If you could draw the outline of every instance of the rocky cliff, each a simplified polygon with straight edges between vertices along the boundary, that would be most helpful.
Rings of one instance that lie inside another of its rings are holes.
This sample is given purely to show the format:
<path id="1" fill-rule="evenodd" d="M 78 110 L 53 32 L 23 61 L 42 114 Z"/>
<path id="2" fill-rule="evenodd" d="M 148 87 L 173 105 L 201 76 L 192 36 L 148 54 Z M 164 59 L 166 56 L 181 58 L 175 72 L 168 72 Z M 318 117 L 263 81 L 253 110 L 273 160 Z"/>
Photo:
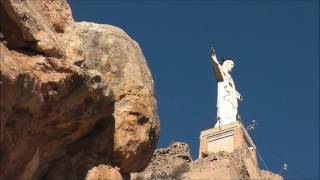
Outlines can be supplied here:
<path id="1" fill-rule="evenodd" d="M 0 66 L 1 74 L 0 89 L 1 93 L 0 106 L 1 117 L 0 122 L 0 179 L 84 179 L 88 171 L 87 179 L 94 178 L 91 174 L 100 168 L 104 168 L 109 177 L 116 178 L 128 173 L 143 170 L 152 156 L 159 134 L 159 123 L 152 77 L 139 45 L 122 30 L 114 26 L 83 22 L 74 22 L 69 6 L 65 0 L 0 0 Z"/>
<path id="2" fill-rule="evenodd" d="M 141 180 L 164 179 L 174 180 L 178 179 L 189 180 L 218 180 L 222 179 L 235 180 L 248 180 L 252 179 L 267 180 L 282 180 L 283 178 L 276 174 L 267 171 L 261 170 L 257 167 L 249 166 L 245 162 L 247 157 L 245 149 L 240 148 L 231 153 L 224 152 L 222 151 L 218 153 L 206 153 L 202 158 L 193 161 L 191 157 L 188 145 L 184 143 L 176 142 L 171 145 L 167 148 L 162 148 L 156 150 L 150 163 L 143 172 L 131 174 L 131 180 Z"/>

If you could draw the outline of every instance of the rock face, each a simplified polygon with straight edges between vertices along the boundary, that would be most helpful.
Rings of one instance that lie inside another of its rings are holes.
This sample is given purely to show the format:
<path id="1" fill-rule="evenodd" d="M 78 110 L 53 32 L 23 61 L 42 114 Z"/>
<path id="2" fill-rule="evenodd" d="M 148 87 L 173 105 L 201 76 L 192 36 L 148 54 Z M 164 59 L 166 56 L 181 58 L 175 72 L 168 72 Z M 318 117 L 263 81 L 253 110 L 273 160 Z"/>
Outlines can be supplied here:
<path id="1" fill-rule="evenodd" d="M 285 179 L 281 176 L 277 174 L 267 171 L 261 170 L 260 173 L 261 171 L 261 176 L 263 180 L 282 180 Z"/>
<path id="2" fill-rule="evenodd" d="M 111 167 L 106 165 L 100 165 L 97 167 L 95 167 L 90 170 L 87 174 L 86 176 L 86 180 L 121 180 L 123 179 L 121 175 L 118 171 Z"/>
<path id="3" fill-rule="evenodd" d="M 177 142 L 171 145 L 169 146 L 171 147 L 165 148 L 157 149 L 154 153 L 152 160 L 144 171 L 140 173 L 131 173 L 131 179 L 137 180 L 150 179 L 173 179 L 178 177 L 178 175 L 184 172 L 189 170 L 189 166 L 192 160 L 189 147 L 188 145 L 184 143 Z"/>
<path id="4" fill-rule="evenodd" d="M 0 179 L 84 179 L 89 169 L 105 164 L 111 172 L 119 171 L 123 174 L 143 170 L 152 156 L 159 134 L 159 123 L 152 77 L 141 50 L 136 42 L 120 29 L 109 25 L 101 25 L 87 22 L 77 23 L 72 19 L 71 11 L 65 0 L 38 0 L 30 1 L 6 0 L 0 2 L 1 25 L 0 30 L 0 66 L 1 74 L 0 89 L 1 93 L 0 106 L 1 113 L 0 130 Z"/>
<path id="5" fill-rule="evenodd" d="M 24 1 L 16 0 L 3 0 L 0 4 L 1 26 L 0 30 L 5 36 L 7 40 L 7 46 L 11 48 L 30 47 L 49 56 L 60 57 L 64 55 L 64 45 L 60 41 L 59 35 L 63 33 L 66 26 L 73 23 L 74 21 L 72 17 L 70 8 L 65 0 L 55 0 L 51 1 L 43 0 L 28 0 Z"/>
<path id="6" fill-rule="evenodd" d="M 189 150 L 188 145 L 184 143 L 174 143 L 169 148 L 156 150 L 150 164 L 147 167 L 143 172 L 131 174 L 131 180 L 160 179 L 168 179 L 175 180 L 173 179 L 195 180 L 204 179 L 208 180 L 225 179 L 234 180 L 249 179 L 272 180 L 282 180 L 282 177 L 276 174 L 266 171 L 261 170 L 257 167 L 248 167 L 244 161 L 246 160 L 245 153 L 247 152 L 243 149 L 238 149 L 231 153 L 224 152 L 222 151 L 218 153 L 207 153 L 203 158 L 192 161 Z M 251 173 L 256 170 L 256 174 Z"/>

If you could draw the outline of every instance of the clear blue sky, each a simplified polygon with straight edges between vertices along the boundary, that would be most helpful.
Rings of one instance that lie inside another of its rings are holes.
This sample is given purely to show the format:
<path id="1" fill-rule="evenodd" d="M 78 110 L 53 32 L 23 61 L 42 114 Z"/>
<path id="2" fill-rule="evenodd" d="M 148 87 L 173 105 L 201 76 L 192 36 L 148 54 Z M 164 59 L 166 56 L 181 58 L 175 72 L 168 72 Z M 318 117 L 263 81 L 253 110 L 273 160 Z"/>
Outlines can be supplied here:
<path id="1" fill-rule="evenodd" d="M 150 67 L 155 82 L 158 104 L 158 111 L 161 123 L 161 131 L 158 147 L 165 147 L 174 141 L 180 141 L 187 142 L 191 148 L 193 158 L 197 158 L 200 131 L 214 126 L 216 114 L 216 84 L 210 62 L 210 47 L 214 46 L 219 57 L 234 56 L 236 63 L 232 73 L 239 91 L 244 97 L 244 101 L 240 103 L 240 113 L 245 122 L 249 123 L 253 119 L 257 120 L 258 125 L 254 133 L 254 137 L 258 149 L 266 163 L 268 169 L 274 172 L 279 172 L 284 162 L 288 163 L 290 169 L 283 175 L 288 179 L 319 179 L 319 1 L 198 1 L 119 1 L 79 1 L 73 0 L 69 1 L 72 8 L 74 17 L 78 21 L 90 21 L 105 24 L 110 24 L 124 29 L 131 37 L 137 41 L 142 49 Z"/>

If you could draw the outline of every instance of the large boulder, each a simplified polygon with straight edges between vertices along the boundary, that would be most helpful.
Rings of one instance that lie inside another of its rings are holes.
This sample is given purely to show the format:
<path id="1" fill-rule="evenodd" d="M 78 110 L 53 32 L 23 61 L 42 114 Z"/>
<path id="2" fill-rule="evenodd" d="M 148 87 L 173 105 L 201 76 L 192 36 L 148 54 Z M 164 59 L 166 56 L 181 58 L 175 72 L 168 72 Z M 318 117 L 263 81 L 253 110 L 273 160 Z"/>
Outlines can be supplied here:
<path id="1" fill-rule="evenodd" d="M 122 30 L 112 26 L 84 22 L 80 23 L 74 23 L 68 5 L 65 0 L 57 0 L 47 1 L 43 0 L 29 1 L 5 0 L 0 3 L 0 14 L 6 25 L 1 24 L 0 33 L 0 66 L 1 74 L 0 89 L 1 93 L 0 106 L 1 115 L 0 124 L 0 179 L 54 179 L 69 178 L 84 179 L 88 170 L 100 164 L 104 164 L 119 169 L 120 173 L 129 173 L 143 170 L 151 158 L 159 136 L 159 123 L 152 77 L 139 45 Z M 27 18 L 24 22 L 24 14 Z"/>

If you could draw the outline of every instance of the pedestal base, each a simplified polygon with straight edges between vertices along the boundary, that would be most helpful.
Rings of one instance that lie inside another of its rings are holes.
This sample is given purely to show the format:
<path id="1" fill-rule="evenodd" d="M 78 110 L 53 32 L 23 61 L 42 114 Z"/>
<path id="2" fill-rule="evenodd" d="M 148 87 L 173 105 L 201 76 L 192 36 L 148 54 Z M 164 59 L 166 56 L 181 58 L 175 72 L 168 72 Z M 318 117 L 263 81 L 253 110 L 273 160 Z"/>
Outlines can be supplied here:
<path id="1" fill-rule="evenodd" d="M 221 151 L 232 152 L 236 149 L 242 146 L 245 146 L 250 152 L 256 164 L 256 148 L 251 138 L 243 125 L 240 121 L 236 121 L 231 123 L 220 126 L 213 128 L 201 131 L 200 139 L 199 158 L 201 158 L 203 152 L 213 152 L 215 153 Z"/>

